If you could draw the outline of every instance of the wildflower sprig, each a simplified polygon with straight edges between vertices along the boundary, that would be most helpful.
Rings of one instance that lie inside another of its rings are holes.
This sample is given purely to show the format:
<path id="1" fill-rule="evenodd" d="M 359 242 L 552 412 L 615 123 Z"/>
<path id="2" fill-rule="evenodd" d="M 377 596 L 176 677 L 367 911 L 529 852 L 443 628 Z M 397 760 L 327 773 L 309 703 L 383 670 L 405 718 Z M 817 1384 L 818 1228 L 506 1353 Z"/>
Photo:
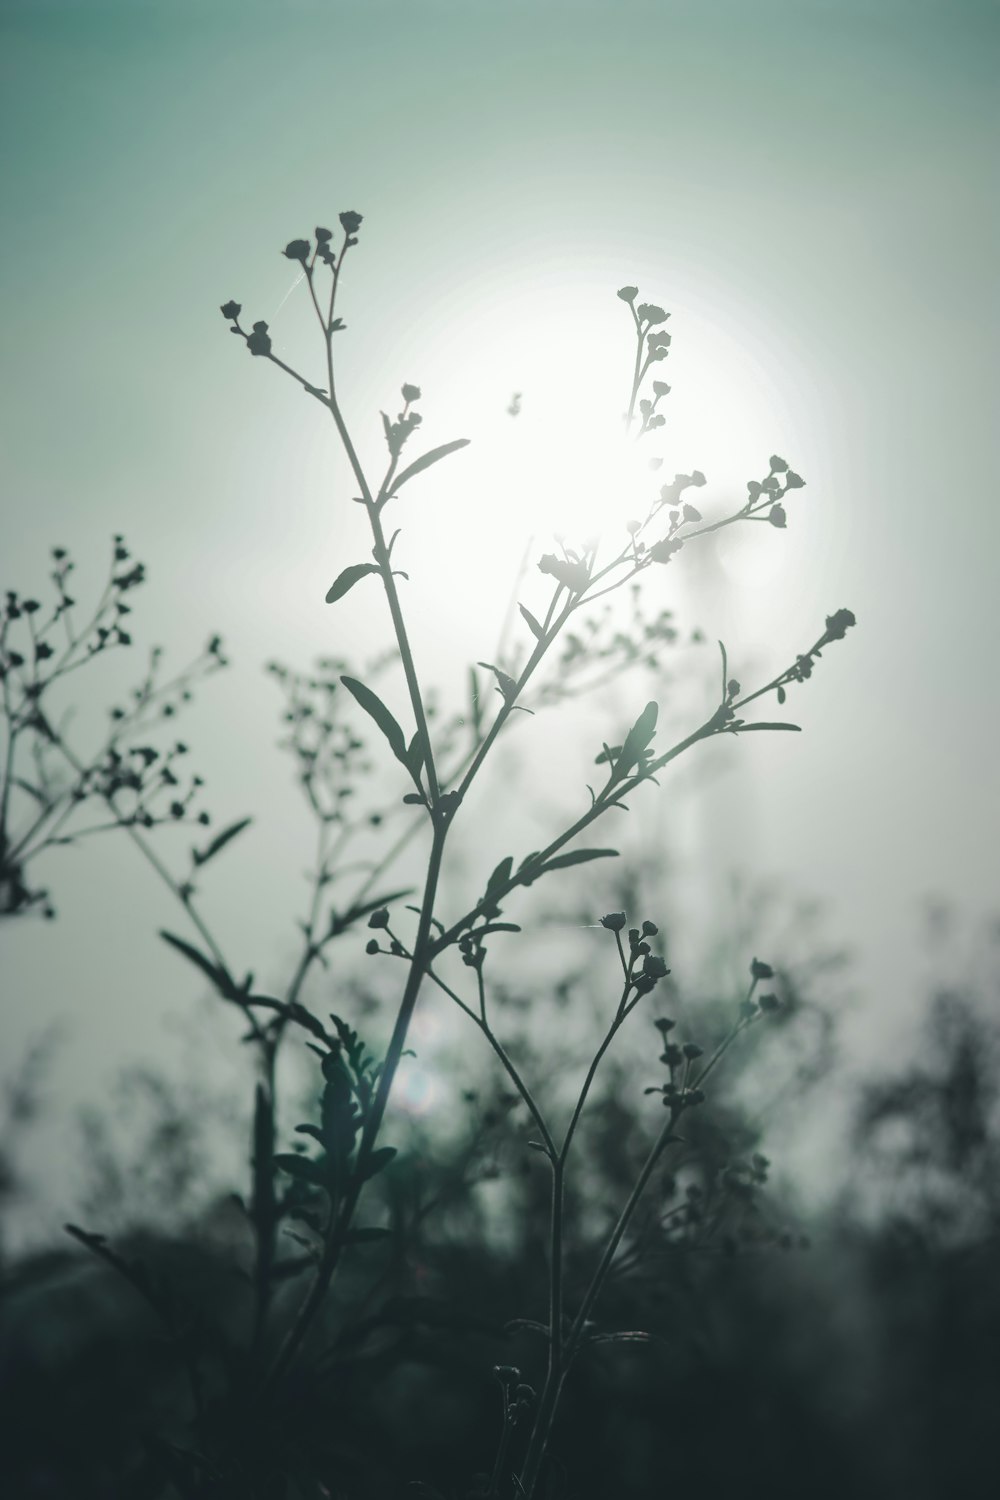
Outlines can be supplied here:
<path id="1" fill-rule="evenodd" d="M 126 700 L 107 710 L 108 730 L 90 754 L 79 753 L 71 743 L 67 722 L 57 700 L 66 679 L 111 652 L 134 645 L 124 622 L 132 612 L 131 593 L 145 581 L 145 566 L 133 558 L 120 535 L 114 536 L 108 581 L 84 621 L 76 622 L 77 599 L 69 592 L 75 565 L 66 548 L 53 548 L 51 579 L 55 598 L 45 607 L 37 599 L 8 592 L 0 623 L 0 681 L 6 730 L 6 748 L 0 793 L 0 914 L 16 914 L 39 909 L 47 916 L 55 915 L 47 890 L 28 886 L 27 868 L 47 851 L 121 828 L 147 832 L 162 824 L 208 824 L 211 815 L 200 805 L 201 777 L 183 772 L 189 747 L 180 739 L 166 745 L 153 743 L 187 703 L 202 680 L 227 664 L 219 637 L 213 637 L 200 655 L 174 676 L 165 676 L 162 652 L 154 647 L 143 675 Z"/>
<path id="2" fill-rule="evenodd" d="M 318 329 L 323 371 L 304 374 L 282 358 L 274 330 L 231 300 L 220 311 L 251 357 L 287 375 L 327 413 L 351 470 L 353 495 L 368 523 L 367 551 L 344 561 L 325 594 L 330 607 L 344 610 L 355 587 L 381 588 L 407 693 L 394 712 L 372 684 L 378 672 L 331 658 L 311 677 L 272 668 L 285 697 L 285 733 L 301 791 L 316 822 L 316 852 L 298 956 L 287 985 L 267 995 L 225 955 L 195 901 L 203 869 L 245 834 L 246 818 L 194 843 L 186 875 L 177 879 L 147 848 L 195 927 L 199 941 L 164 931 L 165 940 L 245 1019 L 258 1062 L 249 1217 L 255 1240 L 249 1365 L 237 1385 L 241 1412 L 264 1427 L 319 1326 L 328 1291 L 347 1252 L 386 1236 L 381 1225 L 357 1223 L 367 1184 L 388 1167 L 395 1149 L 380 1144 L 384 1117 L 425 980 L 448 995 L 480 1032 L 531 1119 L 533 1140 L 550 1173 L 547 1320 L 519 1320 L 544 1337 L 548 1365 L 537 1396 L 514 1367 L 498 1366 L 503 1421 L 492 1469 L 477 1485 L 482 1495 L 536 1500 L 565 1379 L 579 1352 L 594 1343 L 646 1338 L 635 1330 L 602 1330 L 593 1319 L 606 1280 L 633 1253 L 640 1204 L 667 1148 L 682 1145 L 679 1123 L 706 1103 L 706 1085 L 734 1038 L 781 1005 L 776 991 L 756 991 L 772 971 L 755 959 L 748 993 L 727 1034 L 708 1058 L 695 1040 L 672 1041 L 669 1020 L 660 1021 L 666 1079 L 656 1087 L 666 1115 L 586 1277 L 566 1282 L 566 1179 L 598 1071 L 622 1026 L 670 974 L 654 922 L 611 911 L 595 925 L 613 936 L 618 975 L 604 1024 L 567 1117 L 558 1125 L 499 1033 L 495 962 L 522 930 L 506 908 L 540 880 L 617 856 L 617 850 L 580 837 L 696 744 L 723 734 L 796 729 L 796 725 L 747 719 L 744 709 L 758 697 L 808 679 L 821 652 L 855 623 L 850 611 L 836 611 L 815 644 L 764 685 L 745 694 L 722 649 L 722 690 L 701 723 L 668 749 L 655 744 L 660 708 L 652 701 L 593 748 L 597 774 L 578 815 L 541 848 L 494 864 L 474 902 L 442 885 L 453 827 L 467 816 L 470 791 L 502 734 L 535 706 L 615 678 L 631 664 L 651 664 L 677 634 L 669 610 L 644 616 L 638 592 L 651 568 L 672 562 L 690 541 L 745 520 L 785 528 L 789 495 L 804 483 L 779 455 L 729 514 L 708 521 L 689 496 L 708 482 L 700 469 L 651 486 L 648 506 L 607 558 L 597 541 L 558 542 L 537 561 L 542 594 L 510 611 L 520 641 L 509 651 L 480 648 L 468 670 L 468 712 L 442 724 L 419 671 L 407 628 L 405 540 L 389 519 L 404 489 L 468 446 L 463 437 L 423 450 L 422 389 L 406 380 L 372 425 L 379 454 L 375 468 L 364 465 L 338 393 L 335 339 L 346 328 L 339 307 L 346 254 L 358 244 L 363 217 L 352 210 L 339 215 L 339 231 L 317 227 L 313 237 L 291 239 L 283 250 Z M 400 985 L 390 1036 L 378 1055 L 336 1014 L 326 1024 L 304 1001 L 306 981 L 339 937 L 353 943 Z M 626 286 L 618 294 L 630 310 L 635 340 L 624 430 L 649 448 L 664 425 L 670 386 L 653 371 L 671 354 L 667 310 Z M 96 785 L 121 825 L 136 813 L 131 755 L 164 780 L 180 823 L 194 814 L 193 790 L 178 786 L 177 756 L 119 738 Z M 304 1034 L 320 1061 L 317 1118 L 300 1123 L 288 1150 L 277 1106 L 279 1047 L 292 1026 Z M 411 836 L 425 838 L 426 857 L 418 890 L 388 889 L 392 867 Z M 624 587 L 631 590 L 634 630 L 607 635 L 599 601 Z M 356 794 L 387 750 L 399 786 L 373 807 Z M 687 1211 L 668 1221 L 706 1229 L 696 1196 L 687 1193 Z M 129 639 L 117 609 L 96 649 Z M 280 1235 L 295 1233 L 305 1253 L 281 1258 Z M 32 682 L 21 660 L 4 659 L 17 683 Z M 392 843 L 381 830 L 396 819 L 407 826 Z M 292 1282 L 291 1307 L 274 1295 L 281 1281 Z M 745 1174 L 735 1166 L 730 1176 L 737 1198 Z M 125 557 L 121 578 L 142 581 Z M 545 683 L 555 665 L 561 683 Z M 149 799 L 138 806 L 156 820 Z"/>

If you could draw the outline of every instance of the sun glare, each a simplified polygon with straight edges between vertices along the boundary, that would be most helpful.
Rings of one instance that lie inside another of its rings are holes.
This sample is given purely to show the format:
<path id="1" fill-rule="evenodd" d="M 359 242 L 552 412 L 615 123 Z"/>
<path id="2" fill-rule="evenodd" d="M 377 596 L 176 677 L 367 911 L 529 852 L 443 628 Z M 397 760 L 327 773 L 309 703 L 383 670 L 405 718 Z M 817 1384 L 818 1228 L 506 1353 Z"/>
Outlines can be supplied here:
<path id="1" fill-rule="evenodd" d="M 649 372 L 671 388 L 658 404 L 666 425 L 637 439 L 625 430 L 635 346 L 628 311 L 608 287 L 586 284 L 470 309 L 468 343 L 438 345 L 424 384 L 438 410 L 447 411 L 449 428 L 472 438 L 458 501 L 463 544 L 480 528 L 491 562 L 509 582 L 510 568 L 529 543 L 545 553 L 558 540 L 574 551 L 597 539 L 605 556 L 625 542 L 627 522 L 644 519 L 661 486 L 677 474 L 702 469 L 709 481 L 698 497 L 707 519 L 733 510 L 746 498 L 746 480 L 766 475 L 775 432 L 788 431 L 789 421 L 767 362 L 757 357 L 749 341 L 728 333 L 702 309 L 676 308 L 667 326 L 674 340 L 668 357 Z M 435 546 L 447 549 L 448 540 L 439 533 Z M 451 483 L 442 465 L 441 482 Z"/>

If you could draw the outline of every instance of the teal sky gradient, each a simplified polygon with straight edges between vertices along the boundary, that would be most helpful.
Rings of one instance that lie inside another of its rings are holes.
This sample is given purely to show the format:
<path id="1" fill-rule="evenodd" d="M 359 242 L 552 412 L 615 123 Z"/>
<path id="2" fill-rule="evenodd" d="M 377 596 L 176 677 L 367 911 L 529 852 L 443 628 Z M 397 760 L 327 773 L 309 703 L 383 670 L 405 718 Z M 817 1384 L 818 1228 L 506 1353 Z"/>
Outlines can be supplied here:
<path id="1" fill-rule="evenodd" d="M 318 412 L 228 339 L 217 305 L 234 296 L 305 363 L 312 345 L 283 244 L 351 207 L 366 217 L 345 293 L 344 390 L 366 452 L 377 455 L 377 412 L 404 378 L 423 384 L 429 435 L 447 439 L 456 402 L 502 437 L 501 402 L 550 367 L 564 309 L 577 351 L 564 379 L 582 380 L 591 327 L 600 383 L 619 328 L 614 288 L 631 281 L 673 311 L 670 378 L 705 447 L 688 453 L 680 423 L 665 465 L 706 470 L 705 510 L 778 450 L 808 477 L 775 573 L 731 563 L 728 594 L 706 593 L 699 621 L 751 664 L 777 669 L 818 635 L 827 612 L 850 606 L 860 624 L 793 705 L 805 735 L 743 746 L 690 836 L 703 855 L 706 903 L 735 865 L 829 902 L 831 935 L 852 945 L 880 1036 L 893 1036 L 913 1017 L 918 902 L 934 892 L 983 917 L 1000 905 L 996 669 L 1000 505 L 997 498 L 998 10 L 994 4 L 752 0 L 748 3 L 382 3 L 0 3 L 0 140 L 6 219 L 0 278 L 4 322 L 2 584 L 26 587 L 44 577 L 48 546 L 60 542 L 97 573 L 109 533 L 120 528 L 153 572 L 136 621 L 182 655 L 216 627 L 229 639 L 239 670 L 205 696 L 201 746 L 222 818 L 260 809 L 257 851 L 285 883 L 298 880 L 304 831 L 278 754 L 260 662 L 349 648 L 382 625 L 375 598 L 333 628 L 321 594 L 354 542 L 343 468 Z M 88 1062 L 136 1053 L 177 992 L 153 933 L 171 917 L 126 850 L 74 856 L 86 880 L 52 864 L 61 925 L 10 939 L 5 1024 L 16 1044 L 44 1015 L 68 1013 L 62 978 L 88 953 Z M 436 670 L 454 672 L 457 627 L 416 538 L 415 637 Z M 435 523 L 503 556 L 502 517 L 468 517 L 485 443 L 477 440 Z M 249 842 L 218 917 L 235 939 L 249 910 L 258 929 L 274 896 L 258 892 Z M 141 1005 L 113 955 L 123 921 L 150 981 Z M 284 907 L 254 961 L 275 963 L 295 905 L 284 886 Z M 526 328 L 523 369 L 501 336 L 512 320 Z M 698 335 L 726 354 L 724 371 L 697 363 Z M 742 402 L 763 421 L 753 444 L 736 419 Z"/>

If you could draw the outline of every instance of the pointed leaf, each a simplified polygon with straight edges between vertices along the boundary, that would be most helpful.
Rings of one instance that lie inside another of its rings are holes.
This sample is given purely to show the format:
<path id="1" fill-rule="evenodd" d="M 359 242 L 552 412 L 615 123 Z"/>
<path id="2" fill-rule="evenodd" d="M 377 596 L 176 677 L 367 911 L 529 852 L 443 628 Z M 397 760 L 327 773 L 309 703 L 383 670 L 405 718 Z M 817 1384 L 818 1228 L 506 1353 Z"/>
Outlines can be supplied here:
<path id="1" fill-rule="evenodd" d="M 614 779 L 620 779 L 627 775 L 632 768 L 641 759 L 642 753 L 649 745 L 655 732 L 658 713 L 658 704 L 650 700 L 626 736 L 614 767 Z"/>
<path id="2" fill-rule="evenodd" d="M 351 925 L 379 908 L 388 906 L 413 892 L 411 887 L 384 894 L 353 906 L 342 917 L 331 913 L 330 936 L 338 936 Z"/>
<path id="3" fill-rule="evenodd" d="M 604 857 L 619 857 L 619 851 L 611 849 L 581 849 L 559 856 L 547 861 L 543 867 L 544 872 L 556 869 L 569 867 L 581 863 Z"/>
<path id="4" fill-rule="evenodd" d="M 506 705 L 510 703 L 516 698 L 518 688 L 516 681 L 508 674 L 493 664 L 484 661 L 480 661 L 476 664 L 494 673 L 498 687 Z"/>
<path id="5" fill-rule="evenodd" d="M 509 856 L 499 862 L 489 878 L 485 894 L 488 898 L 500 892 L 510 879 L 513 863 L 513 857 Z"/>
<path id="6" fill-rule="evenodd" d="M 295 1179 L 316 1186 L 322 1185 L 324 1179 L 321 1165 L 313 1159 L 294 1153 L 279 1153 L 274 1156 L 273 1165 Z"/>
<path id="7" fill-rule="evenodd" d="M 521 883 L 529 885 L 542 875 L 551 871 L 572 866 L 604 857 L 618 857 L 618 851 L 611 849 L 580 849 L 551 859 L 536 868 L 529 866 Z M 522 871 L 526 866 L 522 865 Z"/>
<path id="8" fill-rule="evenodd" d="M 251 824 L 252 818 L 246 817 L 233 824 L 215 836 L 203 851 L 192 850 L 193 861 L 196 867 L 201 866 L 217 854 L 235 837 Z"/>
<path id="9" fill-rule="evenodd" d="M 801 726 L 790 723 L 776 722 L 756 722 L 741 725 L 737 733 L 741 734 L 752 731 L 788 731 L 801 732 Z"/>
<path id="10" fill-rule="evenodd" d="M 468 445 L 471 440 L 465 439 L 459 439 L 447 443 L 429 451 L 416 460 L 400 473 L 393 482 L 392 489 L 394 493 L 404 484 L 417 475 L 450 454 Z"/>
<path id="11" fill-rule="evenodd" d="M 328 591 L 325 597 L 325 602 L 330 603 L 335 602 L 345 595 L 360 579 L 369 574 L 376 573 L 380 571 L 377 565 L 373 563 L 351 565 L 342 571 Z"/>
<path id="12" fill-rule="evenodd" d="M 220 992 L 227 994 L 231 993 L 231 986 L 226 976 L 220 968 L 202 953 L 184 940 L 162 929 L 159 935 L 192 963 L 200 969 L 203 973 Z"/>
<path id="13" fill-rule="evenodd" d="M 420 773 L 425 760 L 424 747 L 424 741 L 419 729 L 414 735 L 406 751 L 406 762 L 407 768 L 415 780 L 419 779 Z"/>
<path id="14" fill-rule="evenodd" d="M 519 604 L 519 611 L 531 630 L 536 639 L 541 639 L 544 633 L 542 627 L 538 621 L 534 616 L 523 604 Z"/>
<path id="15" fill-rule="evenodd" d="M 373 719 L 386 737 L 395 757 L 405 766 L 406 762 L 406 744 L 402 729 L 390 711 L 374 692 L 363 683 L 348 676 L 343 676 L 341 680 L 361 706 Z"/>

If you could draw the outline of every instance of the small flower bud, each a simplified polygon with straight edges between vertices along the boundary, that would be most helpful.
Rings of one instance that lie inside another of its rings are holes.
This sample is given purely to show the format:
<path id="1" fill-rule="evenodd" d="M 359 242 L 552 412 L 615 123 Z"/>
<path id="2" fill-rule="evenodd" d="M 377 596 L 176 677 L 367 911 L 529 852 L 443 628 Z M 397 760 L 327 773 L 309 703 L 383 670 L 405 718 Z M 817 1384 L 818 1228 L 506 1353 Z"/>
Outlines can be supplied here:
<path id="1" fill-rule="evenodd" d="M 265 356 L 269 354 L 272 346 L 267 323 L 263 321 L 258 321 L 253 325 L 253 329 L 247 340 L 247 346 L 252 355 L 259 356 Z"/>
<path id="2" fill-rule="evenodd" d="M 689 1042 L 684 1044 L 682 1049 L 685 1058 L 692 1061 L 703 1055 L 703 1050 L 697 1043 Z"/>
<path id="3" fill-rule="evenodd" d="M 774 973 L 773 968 L 768 964 L 759 960 L 755 957 L 752 961 L 751 968 L 751 975 L 754 980 L 768 979 L 773 977 Z"/>
<path id="4" fill-rule="evenodd" d="M 371 913 L 367 925 L 373 929 L 383 929 L 388 926 L 389 918 L 389 911 L 385 908 L 379 908 Z"/>
<path id="5" fill-rule="evenodd" d="M 224 317 L 228 320 L 234 321 L 238 318 L 241 311 L 241 304 L 231 300 L 221 306 L 221 311 Z"/>
<path id="6" fill-rule="evenodd" d="M 602 917 L 600 925 L 605 928 L 615 932 L 619 932 L 624 929 L 627 920 L 625 912 L 609 913 Z"/>
<path id="7" fill-rule="evenodd" d="M 767 1013 L 774 1013 L 779 1007 L 779 1001 L 777 996 L 773 993 L 767 993 L 759 996 L 759 1005 L 762 1012 Z"/>
<path id="8" fill-rule="evenodd" d="M 367 955 L 372 955 L 380 951 L 378 941 L 373 938 L 366 945 L 365 951 Z"/>
<path id="9" fill-rule="evenodd" d="M 339 221 L 345 233 L 349 236 L 356 234 L 363 220 L 363 216 L 355 211 L 347 211 L 339 215 Z"/>
<path id="10" fill-rule="evenodd" d="M 618 298 L 629 304 L 633 304 L 638 294 L 638 288 L 633 286 L 625 286 L 618 290 L 617 294 Z"/>
<path id="11" fill-rule="evenodd" d="M 406 382 L 401 389 L 401 393 L 406 403 L 411 403 L 420 399 L 421 395 L 420 388 Z"/>
<path id="12" fill-rule="evenodd" d="M 837 610 L 832 616 L 826 617 L 826 633 L 831 640 L 843 639 L 848 629 L 856 624 L 856 619 L 853 613 L 847 609 Z"/>
<path id="13" fill-rule="evenodd" d="M 642 923 L 642 932 L 643 936 L 649 937 L 657 935 L 658 931 L 657 925 L 652 922 L 647 920 Z"/>
<path id="14" fill-rule="evenodd" d="M 298 261 L 304 266 L 307 262 L 311 247 L 309 241 L 305 239 L 298 239 L 289 242 L 282 253 L 287 258 Z"/>

